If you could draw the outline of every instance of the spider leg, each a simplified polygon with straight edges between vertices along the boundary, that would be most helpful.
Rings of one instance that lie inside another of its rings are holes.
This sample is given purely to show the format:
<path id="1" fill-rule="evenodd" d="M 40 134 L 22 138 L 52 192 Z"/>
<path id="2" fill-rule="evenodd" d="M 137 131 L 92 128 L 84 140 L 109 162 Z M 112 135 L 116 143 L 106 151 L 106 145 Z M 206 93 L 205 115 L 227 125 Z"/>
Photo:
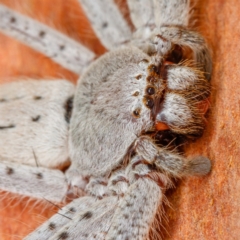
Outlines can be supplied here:
<path id="1" fill-rule="evenodd" d="M 68 142 L 68 135 L 69 121 L 71 113 L 71 106 L 75 88 L 73 84 L 65 80 L 46 81 L 30 80 L 22 80 L 1 85 L 0 92 L 0 154 L 1 159 L 34 166 L 39 166 L 51 168 L 63 168 L 69 165 Z"/>
<path id="2" fill-rule="evenodd" d="M 26 196 L 42 199 L 46 198 L 48 201 L 55 202 L 62 202 L 66 196 L 68 185 L 64 173 L 59 170 L 50 169 L 41 167 L 34 167 L 21 164 L 8 162 L 4 161 L 0 161 L 0 188 L 1 190 L 19 194 Z"/>
<path id="3" fill-rule="evenodd" d="M 92 197 L 84 197 L 75 200 L 58 212 L 72 219 L 67 219 L 57 214 L 54 216 L 26 238 L 24 240 L 36 239 L 37 236 L 41 236 L 41 239 L 64 239 L 66 236 L 71 239 L 97 239 L 101 240 L 110 239 L 126 239 L 123 237 L 131 237 L 128 239 L 145 239 L 153 222 L 156 213 L 163 196 L 162 191 L 156 183 L 150 179 L 146 178 L 140 178 L 130 186 L 123 197 L 106 197 L 101 200 L 96 200 Z M 69 209 L 74 208 L 75 213 L 69 216 Z M 146 191 L 150 192 L 151 196 L 146 197 Z M 51 229 L 51 226 L 56 226 L 56 229 Z M 87 202 L 89 206 L 85 206 Z M 60 230 L 59 227 L 63 227 Z"/>
<path id="4" fill-rule="evenodd" d="M 24 44 L 47 56 L 62 66 L 78 74 L 82 72 L 84 68 L 88 66 L 95 56 L 93 52 L 92 52 L 85 47 L 79 43 L 71 39 L 57 31 L 37 21 L 16 12 L 1 4 L 0 5 L 0 31 L 9 36 L 14 38 L 18 40 Z"/>
<path id="5" fill-rule="evenodd" d="M 133 35 L 132 42 L 133 46 L 137 46 L 145 52 L 150 54 L 157 53 L 162 56 L 169 52 L 173 44 L 183 47 L 191 49 L 194 63 L 198 68 L 204 72 L 206 79 L 210 80 L 211 77 L 212 67 L 211 53 L 205 40 L 200 34 L 194 31 L 187 29 L 189 22 L 190 12 L 190 0 L 175 0 L 171 1 L 163 0 L 154 0 L 153 5 L 155 20 L 156 28 L 152 30 L 146 27 L 138 29 Z M 134 13 L 136 11 L 132 5 L 132 20 L 135 18 Z M 152 1 L 149 1 L 149 6 Z M 131 5 L 129 2 L 129 4 L 131 10 Z M 141 23 L 135 23 L 140 25 Z"/>
<path id="6" fill-rule="evenodd" d="M 94 30 L 96 34 L 106 48 L 110 49 L 114 48 L 127 41 L 131 38 L 131 31 L 127 23 L 121 14 L 117 6 L 113 0 L 96 0 L 92 1 L 86 0 L 79 0 L 79 1 L 91 23 Z"/>
<path id="7" fill-rule="evenodd" d="M 173 152 L 157 147 L 150 138 L 146 137 L 140 138 L 136 141 L 135 148 L 137 156 L 134 157 L 126 170 L 126 175 L 131 185 L 121 198 L 113 217 L 111 226 L 106 237 L 106 240 L 137 239 L 141 240 L 148 239 L 150 230 L 154 223 L 154 220 L 163 201 L 165 189 L 169 188 L 172 184 L 169 177 L 180 177 L 192 175 L 204 175 L 210 172 L 211 165 L 209 159 L 202 157 L 195 158 L 189 161 L 188 161 L 183 157 Z"/>
<path id="8" fill-rule="evenodd" d="M 47 221 L 31 233 L 26 237 L 24 238 L 25 240 L 38 239 L 46 240 L 56 233 L 63 227 L 69 223 L 71 223 L 71 222 L 75 215 L 76 215 L 83 212 L 85 213 L 87 208 L 88 209 L 93 207 L 97 200 L 95 198 L 86 196 L 86 197 L 79 198 L 74 200 L 70 203 L 61 209 Z"/>
<path id="9" fill-rule="evenodd" d="M 170 151 L 166 149 L 159 148 L 153 141 L 150 137 L 143 136 L 138 139 L 135 144 L 136 151 L 138 155 L 148 162 L 155 165 L 158 170 L 162 171 L 168 175 L 177 178 L 185 176 L 192 176 L 196 175 L 198 176 L 205 175 L 209 173 L 211 169 L 211 163 L 209 159 L 204 157 L 198 157 L 188 160 L 182 156 L 173 151 Z"/>
<path id="10" fill-rule="evenodd" d="M 89 240 L 93 239 L 104 240 L 107 232 L 112 223 L 112 218 L 117 206 L 118 199 L 115 195 L 111 197 L 107 197 L 97 201 L 95 204 L 88 208 L 83 211 L 77 213 L 69 223 L 67 224 L 48 240 L 61 239 L 68 239 L 61 236 L 68 236 L 69 239 L 84 239 Z"/>
<path id="11" fill-rule="evenodd" d="M 204 38 L 198 33 L 185 28 L 173 26 L 162 26 L 159 30 L 158 28 L 154 34 L 159 35 L 175 44 L 182 46 L 189 47 L 193 51 L 194 59 L 197 65 L 200 69 L 202 69 L 205 74 L 205 76 L 208 80 L 211 78 L 212 66 L 211 53 Z"/>
<path id="12" fill-rule="evenodd" d="M 153 0 L 154 6 L 154 14 L 156 26 L 159 27 L 163 25 L 174 25 L 183 26 L 187 27 L 189 25 L 190 9 L 190 1 L 188 0 L 170 0 L 172 1 L 164 0 Z"/>
<path id="13" fill-rule="evenodd" d="M 153 224 L 154 218 L 157 212 L 158 208 L 162 201 L 163 195 L 161 188 L 153 181 L 147 178 L 139 178 L 136 182 L 131 185 L 118 205 L 113 217 L 111 226 L 107 234 L 106 240 L 138 239 L 140 240 L 147 239 L 151 225 Z"/>
<path id="14" fill-rule="evenodd" d="M 142 1 L 134 0 L 128 0 L 127 2 L 130 10 L 130 13 L 131 19 L 136 28 L 137 29 L 141 27 L 142 27 L 154 24 L 154 12 L 153 4 L 152 0 L 140 0 Z"/>

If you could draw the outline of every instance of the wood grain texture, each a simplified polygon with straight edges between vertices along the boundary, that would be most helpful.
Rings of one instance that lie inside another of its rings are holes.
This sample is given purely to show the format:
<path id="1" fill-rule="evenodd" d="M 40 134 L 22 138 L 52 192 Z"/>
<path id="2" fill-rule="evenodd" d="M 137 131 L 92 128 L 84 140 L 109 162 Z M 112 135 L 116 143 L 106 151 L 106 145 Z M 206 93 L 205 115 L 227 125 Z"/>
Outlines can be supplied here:
<path id="1" fill-rule="evenodd" d="M 187 152 L 190 155 L 202 154 L 209 157 L 212 161 L 213 166 L 211 174 L 204 178 L 190 178 L 181 182 L 175 192 L 171 194 L 170 200 L 174 209 L 168 211 L 169 217 L 169 231 L 171 240 L 184 239 L 210 240 L 239 239 L 240 233 L 240 170 L 239 166 L 240 152 L 239 144 L 240 132 L 239 124 L 240 112 L 240 97 L 239 78 L 240 68 L 238 64 L 240 29 L 239 17 L 240 7 L 239 2 L 235 0 L 226 1 L 222 0 L 205 0 L 201 2 L 200 14 L 201 16 L 200 26 L 204 35 L 209 39 L 213 50 L 213 67 L 211 107 L 208 118 L 208 125 L 204 135 L 200 140 L 195 143 L 190 145 Z"/>
<path id="2" fill-rule="evenodd" d="M 240 233 L 240 172 L 239 168 L 240 150 L 238 142 L 240 137 L 240 96 L 240 82 L 239 78 L 240 70 L 238 63 L 240 28 L 239 16 L 240 8 L 238 0 L 201 0 L 198 12 L 200 19 L 198 23 L 200 31 L 206 36 L 213 50 L 213 68 L 211 107 L 208 117 L 208 123 L 206 131 L 203 137 L 188 147 L 187 152 L 188 156 L 201 155 L 207 156 L 212 160 L 213 166 L 211 174 L 203 178 L 188 178 L 177 183 L 177 188 L 166 193 L 172 208 L 166 208 L 166 214 L 168 218 L 168 224 L 164 224 L 167 231 L 163 239 L 174 240 L 190 239 L 203 240 L 210 240 L 239 239 Z M 65 33 L 89 47 L 97 54 L 101 54 L 105 51 L 93 33 L 77 2 L 73 0 L 54 0 L 54 4 L 47 0 L 26 0 L 22 1 L 14 0 L 1 0 L 0 2 L 52 26 Z M 0 35 L 0 82 L 10 81 L 14 78 L 23 77 L 32 77 L 36 78 L 49 77 L 53 78 L 63 77 L 76 82 L 77 76 L 55 64 L 42 55 L 5 36 Z M 28 205 L 26 201 L 17 199 L 14 207 L 8 205 L 14 195 L 10 196 L 0 203 L 0 239 L 8 240 L 13 239 L 20 239 L 56 211 L 48 205 L 43 213 L 42 207 L 34 207 L 35 202 Z M 35 216 L 42 214 L 40 218 Z"/>

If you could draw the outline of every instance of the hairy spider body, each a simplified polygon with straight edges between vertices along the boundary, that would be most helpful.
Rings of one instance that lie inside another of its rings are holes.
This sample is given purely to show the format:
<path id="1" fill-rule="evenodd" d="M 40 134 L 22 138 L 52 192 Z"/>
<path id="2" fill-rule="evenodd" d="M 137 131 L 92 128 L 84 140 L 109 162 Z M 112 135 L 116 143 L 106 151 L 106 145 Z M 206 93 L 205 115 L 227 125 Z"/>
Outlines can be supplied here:
<path id="1" fill-rule="evenodd" d="M 203 110 L 199 106 L 207 102 L 210 93 L 211 59 L 207 45 L 201 35 L 186 28 L 189 16 L 189 1 L 144 1 L 140 3 L 128 1 L 132 19 L 137 29 L 133 36 L 113 1 L 80 1 L 89 17 L 98 36 L 103 39 L 103 44 L 111 51 L 93 62 L 85 69 L 93 57 L 85 48 L 40 24 L 35 32 L 31 26 L 32 22 L 2 6 L 2 31 L 21 40 L 45 53 L 59 63 L 77 73 L 83 71 L 74 94 L 72 117 L 71 113 L 71 97 L 74 91 L 72 85 L 59 81 L 52 87 L 50 83 L 35 89 L 36 81 L 23 82 L 22 94 L 16 95 L 19 84 L 5 85 L 1 94 L 2 103 L 0 110 L 4 114 L 0 127 L 3 141 L 7 136 L 14 140 L 14 155 L 8 155 L 9 143 L 0 152 L 0 156 L 5 160 L 17 161 L 17 148 L 21 144 L 19 130 L 8 115 L 9 105 L 18 110 L 21 117 L 17 120 L 25 127 L 30 120 L 32 125 L 39 122 L 44 125 L 40 130 L 49 127 L 46 131 L 53 133 L 52 139 L 30 144 L 36 135 L 39 125 L 25 130 L 27 139 L 19 161 L 33 166 L 37 163 L 42 167 L 59 167 L 69 164 L 68 154 L 72 163 L 66 172 L 67 182 L 63 173 L 58 171 L 57 179 L 61 179 L 62 190 L 54 192 L 58 184 L 57 180 L 50 186 L 51 178 L 57 170 L 50 170 L 43 174 L 31 166 L 24 169 L 38 180 L 34 185 L 44 184 L 39 193 L 31 187 L 21 192 L 23 179 L 19 172 L 12 189 L 11 175 L 15 174 L 14 165 L 3 162 L 3 189 L 22 193 L 29 196 L 43 196 L 52 201 L 61 201 L 67 193 L 68 182 L 68 195 L 83 189 L 89 196 L 74 200 L 66 209 L 74 208 L 69 219 L 59 220 L 59 216 L 55 216 L 31 234 L 25 239 L 148 239 L 157 212 L 162 203 L 165 190 L 172 185 L 171 178 L 178 178 L 191 175 L 206 175 L 212 166 L 207 158 L 201 157 L 186 160 L 174 146 L 175 139 L 179 136 L 192 139 L 201 136 L 205 126 L 204 115 L 207 107 Z M 55 138 L 53 149 L 45 150 L 46 143 Z M 169 139 L 162 131 L 166 129 L 175 137 Z M 53 88 L 57 93 L 48 92 L 48 88 Z M 54 160 L 60 158 L 62 162 L 55 164 Z M 105 5 L 108 15 L 102 14 Z M 142 19 L 137 16 L 138 11 L 142 13 Z M 46 46 L 58 43 L 51 49 Z M 59 98 L 47 98 L 58 94 Z M 69 126 L 69 145 L 67 145 L 68 137 Z M 162 16 L 158 15 L 161 8 Z M 69 215 L 63 208 L 64 214 Z M 64 133 L 58 131 L 59 127 Z M 175 142 L 177 148 L 180 144 Z M 38 103 L 40 107 L 35 109 Z"/>

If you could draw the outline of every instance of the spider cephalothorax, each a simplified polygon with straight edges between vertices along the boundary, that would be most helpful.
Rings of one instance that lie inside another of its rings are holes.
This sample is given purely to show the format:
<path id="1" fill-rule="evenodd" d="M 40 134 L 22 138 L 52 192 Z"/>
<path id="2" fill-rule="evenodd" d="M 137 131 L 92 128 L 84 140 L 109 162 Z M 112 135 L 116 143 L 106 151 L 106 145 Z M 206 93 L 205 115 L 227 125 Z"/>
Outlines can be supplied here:
<path id="1" fill-rule="evenodd" d="M 95 169 L 94 175 L 100 175 L 104 176 L 117 167 L 123 160 L 130 146 L 139 138 L 147 132 L 152 131 L 160 121 L 165 123 L 172 132 L 183 135 L 195 137 L 201 135 L 204 128 L 204 117 L 198 107 L 199 102 L 206 100 L 210 92 L 210 86 L 203 73 L 199 70 L 190 66 L 186 63 L 182 63 L 174 64 L 166 61 L 165 58 L 170 58 L 168 50 L 166 57 L 164 53 L 167 48 L 171 46 L 171 42 L 164 40 L 158 36 L 155 53 L 151 52 L 150 56 L 140 49 L 133 46 L 119 49 L 106 54 L 91 65 L 82 77 L 81 81 L 77 89 L 77 93 L 74 102 L 74 107 L 73 114 L 70 126 L 70 147 L 71 157 L 73 160 L 72 169 L 81 169 L 81 174 L 91 175 L 90 170 Z M 118 154 L 110 150 L 110 146 L 115 149 L 118 149 Z M 82 117 L 85 121 L 79 121 Z"/>

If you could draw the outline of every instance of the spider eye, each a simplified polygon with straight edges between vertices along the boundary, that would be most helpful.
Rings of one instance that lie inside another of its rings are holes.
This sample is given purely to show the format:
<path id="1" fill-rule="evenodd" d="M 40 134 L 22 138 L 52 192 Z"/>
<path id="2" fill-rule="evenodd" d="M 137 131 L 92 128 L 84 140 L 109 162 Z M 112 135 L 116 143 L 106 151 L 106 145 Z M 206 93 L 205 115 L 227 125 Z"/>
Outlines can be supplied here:
<path id="1" fill-rule="evenodd" d="M 146 89 L 146 93 L 149 95 L 151 95 L 155 94 L 155 90 L 154 87 L 149 87 Z"/>
<path id="2" fill-rule="evenodd" d="M 140 117 L 140 114 L 141 110 L 142 109 L 138 108 L 134 110 L 133 113 L 134 117 L 138 117 L 136 118 Z"/>
<path id="3" fill-rule="evenodd" d="M 154 100 L 151 98 L 145 97 L 143 101 L 144 101 L 145 106 L 149 108 L 153 108 L 154 104 Z"/>
<path id="4" fill-rule="evenodd" d="M 158 67 L 155 65 L 151 64 L 148 68 L 149 72 L 152 73 L 158 73 L 159 71 Z"/>
<path id="5" fill-rule="evenodd" d="M 182 49 L 179 45 L 175 45 L 173 49 L 169 55 L 167 56 L 166 60 L 173 63 L 177 63 L 176 64 L 180 62 L 183 58 L 183 53 Z"/>

